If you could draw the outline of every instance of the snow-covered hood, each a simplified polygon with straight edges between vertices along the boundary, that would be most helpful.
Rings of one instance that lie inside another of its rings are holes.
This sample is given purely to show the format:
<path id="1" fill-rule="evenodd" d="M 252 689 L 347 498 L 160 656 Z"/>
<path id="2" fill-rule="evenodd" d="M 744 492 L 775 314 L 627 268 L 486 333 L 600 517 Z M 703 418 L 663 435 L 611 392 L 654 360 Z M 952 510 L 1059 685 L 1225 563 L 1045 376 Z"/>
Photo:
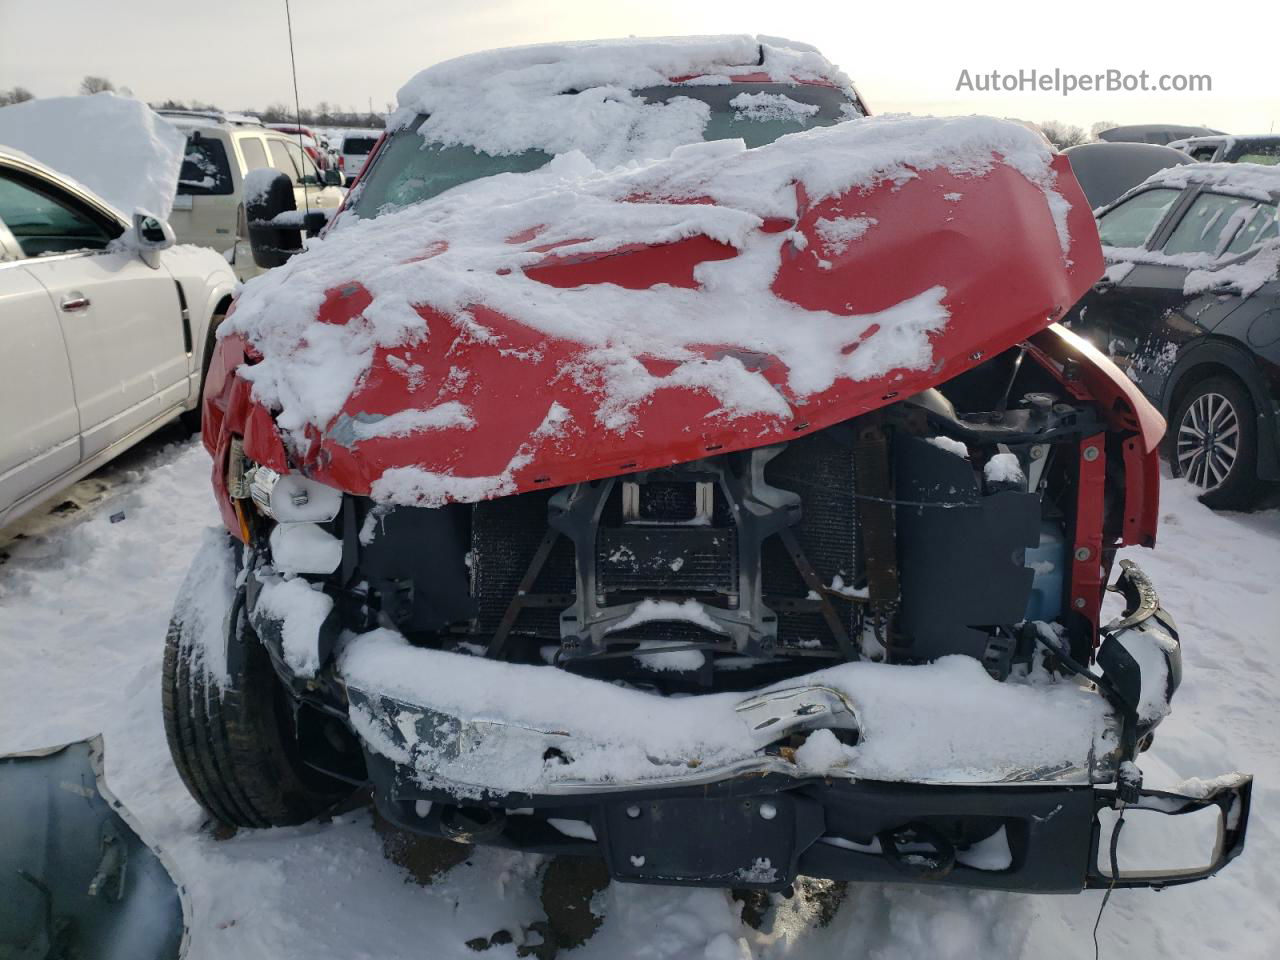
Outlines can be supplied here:
<path id="1" fill-rule="evenodd" d="M 19 150 L 58 173 L 88 188 L 127 218 L 140 209 L 166 220 L 171 211 L 186 142 L 185 135 L 139 100 L 101 92 L 92 96 L 40 98 L 0 108 L 0 145 Z"/>
<path id="2" fill-rule="evenodd" d="M 1094 220 L 1068 165 L 1025 128 L 989 118 L 883 118 L 849 122 L 786 137 L 753 151 L 732 140 L 682 146 L 668 159 L 602 171 L 577 153 L 559 157 L 541 171 L 477 181 L 405 210 L 343 225 L 288 264 L 248 284 L 225 328 L 222 365 L 229 372 L 250 352 L 237 377 L 250 382 L 259 424 L 269 411 L 295 465 L 321 481 L 386 502 L 428 505 L 463 502 L 697 459 L 708 454 L 765 445 L 828 426 L 945 380 L 1044 327 L 1070 307 L 1103 271 Z M 229 386 L 213 375 L 211 393 L 226 408 Z M 269 455 L 260 430 L 247 452 Z"/>

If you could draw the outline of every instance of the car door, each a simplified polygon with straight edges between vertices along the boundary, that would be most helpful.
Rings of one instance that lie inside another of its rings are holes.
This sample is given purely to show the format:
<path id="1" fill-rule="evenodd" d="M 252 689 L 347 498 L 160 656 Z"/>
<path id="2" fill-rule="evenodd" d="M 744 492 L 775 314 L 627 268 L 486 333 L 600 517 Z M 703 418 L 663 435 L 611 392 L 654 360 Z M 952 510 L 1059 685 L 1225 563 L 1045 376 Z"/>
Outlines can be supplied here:
<path id="1" fill-rule="evenodd" d="M 88 459 L 165 412 L 178 408 L 187 399 L 189 362 L 187 335 L 175 281 L 165 269 L 148 267 L 136 251 L 112 242 L 124 232 L 125 226 L 101 208 L 48 178 L 5 168 L 0 170 L 0 187 L 5 193 L 5 222 L 24 255 L 23 269 L 46 290 L 56 314 L 70 369 L 80 427 L 81 459 Z"/>
<path id="2" fill-rule="evenodd" d="M 8 192 L 0 180 L 0 341 L 5 347 L 0 352 L 0 518 L 19 501 L 76 466 L 80 459 L 78 418 L 68 359 L 54 306 L 44 287 L 24 268 L 22 252 L 4 225 Z"/>
<path id="3" fill-rule="evenodd" d="M 1153 401 L 1159 401 L 1180 349 L 1215 328 L 1242 303 L 1240 297 L 1232 291 L 1209 288 L 1186 294 L 1188 275 L 1192 269 L 1210 269 L 1240 257 L 1276 233 L 1275 206 L 1228 194 L 1190 189 L 1171 200 L 1166 187 L 1141 193 L 1104 213 L 1099 220 L 1099 232 L 1110 264 L 1106 275 L 1073 311 L 1072 325 L 1103 349 Z"/>
<path id="4" fill-rule="evenodd" d="M 296 208 L 301 211 L 320 209 L 336 209 L 342 203 L 343 193 L 336 187 L 324 186 L 320 171 L 296 142 L 284 139 L 270 139 L 269 144 L 271 149 L 273 164 L 276 168 L 291 175 L 294 185 Z"/>
<path id="5" fill-rule="evenodd" d="M 305 151 L 295 142 L 289 141 L 286 146 L 295 165 L 301 173 L 298 182 L 306 194 L 305 203 L 311 209 L 335 209 L 341 205 L 345 195 L 339 187 L 326 185 L 319 167 Z M 303 203 L 299 202 L 299 209 L 304 209 Z"/>
<path id="6" fill-rule="evenodd" d="M 1182 189 L 1159 187 L 1139 192 L 1104 212 L 1098 221 L 1099 234 L 1109 266 L 1105 275 L 1073 308 L 1068 317 L 1068 325 L 1091 341 L 1125 369 L 1131 367 L 1130 358 L 1148 338 L 1147 333 L 1153 323 L 1173 302 L 1175 278 L 1180 293 L 1182 283 L 1174 269 L 1137 262 L 1150 253 L 1150 242 L 1163 235 L 1166 225 L 1187 202 Z"/>
<path id="7" fill-rule="evenodd" d="M 1275 205 L 1260 204 L 1256 199 L 1209 191 L 1194 192 L 1150 241 L 1161 262 L 1136 264 L 1123 281 L 1127 309 L 1118 312 L 1109 348 L 1114 357 L 1127 362 L 1130 376 L 1151 399 L 1161 398 L 1169 374 L 1182 348 L 1215 328 L 1242 303 L 1240 295 L 1230 290 L 1203 289 L 1187 292 L 1188 275 L 1193 269 L 1206 270 L 1240 255 L 1274 231 Z"/>

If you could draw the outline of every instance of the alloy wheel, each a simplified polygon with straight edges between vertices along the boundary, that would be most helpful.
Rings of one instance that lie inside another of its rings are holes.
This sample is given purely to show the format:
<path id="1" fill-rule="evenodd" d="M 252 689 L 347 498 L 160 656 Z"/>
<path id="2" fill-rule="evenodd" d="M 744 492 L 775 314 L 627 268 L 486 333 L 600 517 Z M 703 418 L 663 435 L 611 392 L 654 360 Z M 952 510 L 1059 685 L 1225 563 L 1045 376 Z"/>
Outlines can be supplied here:
<path id="1" fill-rule="evenodd" d="M 1176 452 L 1179 472 L 1194 485 L 1208 492 L 1215 490 L 1225 482 L 1237 459 L 1239 446 L 1239 421 L 1235 408 L 1223 394 L 1209 392 L 1198 397 L 1186 410 L 1178 427 L 1177 447 Z"/>

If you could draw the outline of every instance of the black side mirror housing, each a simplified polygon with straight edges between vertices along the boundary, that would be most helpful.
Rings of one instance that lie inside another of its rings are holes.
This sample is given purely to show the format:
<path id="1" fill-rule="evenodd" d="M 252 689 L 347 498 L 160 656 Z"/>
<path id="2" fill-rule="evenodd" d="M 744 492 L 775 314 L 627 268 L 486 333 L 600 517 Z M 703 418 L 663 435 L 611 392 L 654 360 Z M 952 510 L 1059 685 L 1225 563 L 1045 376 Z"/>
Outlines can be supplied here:
<path id="1" fill-rule="evenodd" d="M 323 181 L 325 186 L 343 186 L 343 174 L 336 168 L 331 167 L 323 170 Z"/>
<path id="2" fill-rule="evenodd" d="M 301 222 L 288 227 L 275 223 L 280 214 L 297 211 L 292 180 L 287 174 L 260 169 L 252 174 L 245 186 L 245 211 L 251 248 L 254 261 L 260 268 L 279 267 L 302 248 Z"/>
<path id="3" fill-rule="evenodd" d="M 307 237 L 317 237 L 328 223 L 333 211 L 325 209 L 312 210 L 304 214 L 302 220 Z"/>

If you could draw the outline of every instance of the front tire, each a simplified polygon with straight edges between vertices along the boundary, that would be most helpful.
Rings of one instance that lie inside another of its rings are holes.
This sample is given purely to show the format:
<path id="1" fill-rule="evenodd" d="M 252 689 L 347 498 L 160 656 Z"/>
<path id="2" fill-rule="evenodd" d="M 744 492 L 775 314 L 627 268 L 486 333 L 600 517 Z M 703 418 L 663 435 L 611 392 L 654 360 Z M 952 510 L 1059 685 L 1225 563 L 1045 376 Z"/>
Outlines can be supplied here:
<path id="1" fill-rule="evenodd" d="M 1237 380 L 1221 376 L 1208 378 L 1193 385 L 1179 403 L 1170 425 L 1169 453 L 1173 475 L 1183 477 L 1203 491 L 1200 501 L 1211 508 L 1247 510 L 1255 504 L 1261 488 L 1257 473 L 1258 443 L 1256 412 L 1246 389 Z"/>
<path id="2" fill-rule="evenodd" d="M 166 638 L 162 677 L 163 718 L 171 756 L 188 791 L 213 818 L 230 827 L 267 827 L 297 824 L 310 820 L 351 792 L 351 787 L 305 766 L 295 736 L 289 695 L 275 674 L 266 650 L 251 630 L 234 587 L 233 543 L 224 532 L 207 537 L 182 589 Z M 243 642 L 243 656 L 220 677 L 219 655 L 209 645 L 224 640 L 228 616 Z"/>

